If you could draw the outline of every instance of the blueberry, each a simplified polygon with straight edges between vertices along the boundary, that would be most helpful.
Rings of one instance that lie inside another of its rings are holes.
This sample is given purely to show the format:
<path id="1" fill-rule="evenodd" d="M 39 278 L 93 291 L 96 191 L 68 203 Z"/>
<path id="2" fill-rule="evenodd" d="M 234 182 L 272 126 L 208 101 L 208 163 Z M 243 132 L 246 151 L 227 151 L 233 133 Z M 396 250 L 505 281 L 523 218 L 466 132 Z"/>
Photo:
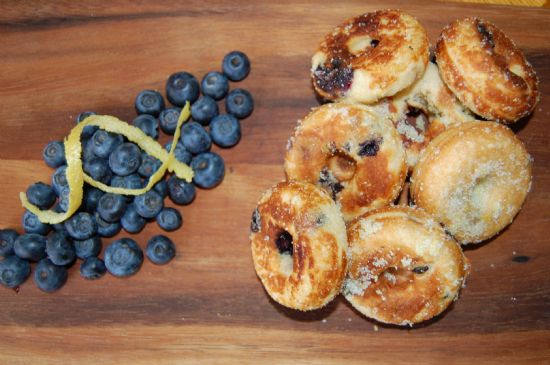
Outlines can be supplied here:
<path id="1" fill-rule="evenodd" d="M 161 211 L 156 218 L 157 223 L 159 227 L 166 231 L 173 231 L 178 229 L 182 224 L 182 217 L 178 210 L 168 207 L 161 210 Z"/>
<path id="2" fill-rule="evenodd" d="M 100 278 L 104 276 L 107 270 L 104 261 L 96 257 L 90 257 L 84 260 L 80 267 L 80 273 L 83 278 L 90 280 L 95 280 Z"/>
<path id="3" fill-rule="evenodd" d="M 33 233 L 28 233 L 19 236 L 14 243 L 14 251 L 17 256 L 23 259 L 34 261 L 38 261 L 46 257 L 46 238 L 41 235 Z"/>
<path id="4" fill-rule="evenodd" d="M 208 96 L 203 96 L 198 99 L 191 107 L 191 115 L 194 120 L 204 125 L 208 125 L 213 118 L 219 113 L 218 108 L 216 101 L 212 98 Z"/>
<path id="5" fill-rule="evenodd" d="M 137 171 L 141 163 L 141 152 L 138 146 L 133 143 L 123 143 L 116 147 L 112 152 L 109 157 L 109 166 L 114 173 L 120 176 L 126 176 L 133 173 Z"/>
<path id="6" fill-rule="evenodd" d="M 55 193 L 58 195 L 60 194 L 62 188 L 68 186 L 68 182 L 66 176 L 66 170 L 67 166 L 63 164 L 63 166 L 58 167 L 52 176 L 52 185 L 51 185 Z"/>
<path id="7" fill-rule="evenodd" d="M 98 212 L 96 211 L 94 215 L 95 221 L 96 219 L 97 228 L 97 232 L 99 236 L 104 237 L 112 237 L 119 233 L 121 229 L 121 225 L 120 222 L 108 222 L 104 220 L 100 217 Z"/>
<path id="8" fill-rule="evenodd" d="M 27 279 L 30 274 L 31 270 L 29 262 L 16 256 L 10 256 L 0 261 L 0 284 L 1 284 L 9 288 L 15 288 L 23 283 Z"/>
<path id="9" fill-rule="evenodd" d="M 227 93 L 229 89 L 229 84 L 226 76 L 218 72 L 208 72 L 203 78 L 201 83 L 201 87 L 203 94 L 209 96 L 215 100 L 221 100 Z"/>
<path id="10" fill-rule="evenodd" d="M 134 173 L 127 176 L 114 176 L 111 181 L 111 186 L 116 187 L 118 187 L 128 189 L 138 189 L 143 187 L 143 184 L 142 179 L 138 174 Z"/>
<path id="11" fill-rule="evenodd" d="M 223 180 L 225 169 L 225 165 L 223 159 L 217 154 L 213 152 L 206 152 L 198 155 L 194 157 L 191 163 L 191 167 L 194 172 L 193 182 L 198 186 L 202 188 L 212 188 L 219 184 Z"/>
<path id="12" fill-rule="evenodd" d="M 109 183 L 112 177 L 112 173 L 106 160 L 98 157 L 93 157 L 88 160 L 84 160 L 83 167 L 84 172 L 90 176 L 93 180 L 99 181 L 105 184 Z"/>
<path id="13" fill-rule="evenodd" d="M 6 257 L 14 254 L 13 246 L 15 241 L 19 235 L 15 230 L 11 229 L 0 229 L 0 257 Z"/>
<path id="14" fill-rule="evenodd" d="M 195 155 L 210 150 L 211 146 L 211 140 L 210 136 L 203 126 L 196 122 L 191 121 L 184 124 L 182 128 L 181 141 L 186 149 L 192 154 Z"/>
<path id="15" fill-rule="evenodd" d="M 125 212 L 120 221 L 123 228 L 126 232 L 131 233 L 137 233 L 141 231 L 145 225 L 146 221 L 143 217 L 139 215 L 136 208 L 134 204 L 129 204 Z"/>
<path id="16" fill-rule="evenodd" d="M 191 203 L 194 199 L 196 195 L 196 190 L 195 186 L 191 183 L 189 183 L 182 179 L 179 179 L 176 175 L 172 175 L 168 180 L 169 198 L 175 203 L 181 205 L 186 205 Z"/>
<path id="17" fill-rule="evenodd" d="M 56 265 L 69 265 L 75 260 L 76 256 L 75 249 L 72 243 L 68 237 L 63 233 L 57 232 L 47 237 L 46 251 L 48 258 Z"/>
<path id="18" fill-rule="evenodd" d="M 93 147 L 93 151 L 96 156 L 103 158 L 107 158 L 115 148 L 119 145 L 123 143 L 123 137 L 120 135 L 105 131 L 106 130 L 97 130 L 92 137 Z"/>
<path id="19" fill-rule="evenodd" d="M 124 277 L 129 276 L 137 272 L 140 268 L 143 262 L 143 253 L 141 249 L 134 240 L 127 238 L 122 238 L 115 241 L 108 246 L 105 251 L 105 264 L 109 272 L 113 275 L 119 277 Z"/>
<path id="20" fill-rule="evenodd" d="M 174 154 L 176 159 L 180 162 L 187 164 L 189 164 L 192 158 L 192 154 L 186 149 L 181 141 L 178 141 L 175 148 Z M 170 142 L 165 145 L 165 150 L 170 151 L 172 144 L 172 142 Z"/>
<path id="21" fill-rule="evenodd" d="M 32 184 L 27 190 L 26 195 L 29 202 L 37 206 L 42 209 L 48 209 L 55 203 L 56 197 L 55 192 L 51 186 L 41 182 Z"/>
<path id="22" fill-rule="evenodd" d="M 237 51 L 232 51 L 225 56 L 222 62 L 222 68 L 223 72 L 228 79 L 232 81 L 240 81 L 244 79 L 249 74 L 250 70 L 250 62 L 247 56 L 243 52 Z"/>
<path id="23" fill-rule="evenodd" d="M 230 92 L 225 100 L 225 106 L 227 113 L 231 114 L 240 119 L 243 119 L 247 117 L 252 113 L 254 106 L 254 102 L 251 94 L 247 90 L 241 89 L 235 89 Z"/>
<path id="24" fill-rule="evenodd" d="M 53 292 L 59 289 L 66 283 L 68 275 L 67 270 L 64 266 L 58 266 L 54 264 L 51 260 L 46 258 L 40 261 L 37 265 L 35 269 L 33 278 L 35 283 L 40 290 L 47 292 Z"/>
<path id="25" fill-rule="evenodd" d="M 97 157 L 94 152 L 94 143 L 92 139 L 92 138 L 89 139 L 82 142 L 82 147 L 81 158 L 83 162 L 85 162 Z"/>
<path id="26" fill-rule="evenodd" d="M 160 180 L 160 181 L 156 183 L 153 187 L 153 191 L 154 190 L 161 195 L 162 198 L 166 198 L 164 197 L 168 196 L 168 182 L 167 184 L 166 180 Z"/>
<path id="27" fill-rule="evenodd" d="M 46 235 L 51 229 L 50 225 L 41 222 L 36 215 L 29 211 L 25 211 L 25 212 L 22 218 L 22 222 L 23 228 L 26 233 L 34 233 L 42 235 Z"/>
<path id="28" fill-rule="evenodd" d="M 98 126 L 86 126 L 83 130 L 81 134 L 81 139 L 83 140 L 91 138 L 94 133 L 98 130 Z M 81 113 L 77 116 L 76 121 L 77 124 L 81 122 L 91 115 L 96 115 L 96 113 L 91 111 L 86 111 Z"/>
<path id="29" fill-rule="evenodd" d="M 136 196 L 134 200 L 135 207 L 138 214 L 144 218 L 148 218 L 148 219 L 156 217 L 163 207 L 163 197 L 154 190 L 150 190 L 145 193 L 141 195 Z"/>
<path id="30" fill-rule="evenodd" d="M 182 107 L 184 106 L 186 101 L 192 103 L 196 101 L 199 96 L 199 84 L 196 78 L 191 74 L 187 72 L 178 72 L 171 75 L 168 79 L 166 85 L 166 95 L 171 104 Z"/>
<path id="31" fill-rule="evenodd" d="M 138 169 L 138 174 L 143 177 L 147 178 L 154 174 L 159 168 L 161 165 L 161 161 L 150 155 L 144 152 L 141 159 L 141 164 Z"/>
<path id="32" fill-rule="evenodd" d="M 55 231 L 56 232 L 60 232 L 68 235 L 64 225 L 64 222 L 60 222 L 62 223 L 57 223 L 52 225 L 52 226 Z M 59 213 L 67 211 L 65 210 L 61 207 L 59 203 L 52 208 L 53 211 Z"/>
<path id="33" fill-rule="evenodd" d="M 89 186 L 91 187 L 86 187 L 84 191 L 84 200 L 83 202 L 84 210 L 92 214 L 96 211 L 98 203 L 100 199 L 104 194 L 104 192 L 94 187 Z"/>
<path id="34" fill-rule="evenodd" d="M 158 122 L 156 118 L 148 114 L 143 114 L 138 116 L 133 120 L 132 124 L 141 130 L 147 135 L 154 139 L 158 139 L 159 134 L 158 133 Z"/>
<path id="35" fill-rule="evenodd" d="M 101 240 L 99 236 L 94 236 L 90 238 L 85 240 L 74 240 L 74 247 L 76 256 L 80 259 L 84 260 L 90 257 L 94 257 L 98 256 L 102 248 L 102 244 Z"/>
<path id="36" fill-rule="evenodd" d="M 83 121 L 88 117 L 92 115 L 96 115 L 96 113 L 92 111 L 84 111 L 86 112 L 81 112 L 76 118 L 76 122 L 77 124 Z"/>
<path id="37" fill-rule="evenodd" d="M 97 231 L 97 224 L 93 216 L 86 212 L 78 212 L 65 221 L 65 227 L 70 237 L 76 240 L 84 240 L 96 235 Z"/>
<path id="38" fill-rule="evenodd" d="M 224 148 L 232 147 L 238 143 L 241 137 L 241 129 L 239 120 L 230 114 L 225 114 L 216 116 L 211 122 L 210 127 L 210 134 L 213 142 L 217 145 Z"/>
<path id="39" fill-rule="evenodd" d="M 175 246 L 173 242 L 167 237 L 163 235 L 158 235 L 152 237 L 148 242 L 147 246 L 146 251 L 147 256 L 151 262 L 158 265 L 162 265 L 167 263 L 172 260 L 175 255 Z"/>
<path id="40" fill-rule="evenodd" d="M 164 100 L 162 96 L 159 92 L 152 90 L 144 90 L 138 94 L 135 100 L 135 109 L 138 114 L 146 114 L 156 116 L 163 110 L 165 105 Z"/>
<path id="41" fill-rule="evenodd" d="M 159 124 L 162 131 L 167 134 L 172 135 L 174 134 L 176 129 L 178 120 L 181 112 L 181 108 L 171 107 L 172 108 L 167 108 L 163 110 L 159 116 Z"/>
<path id="42" fill-rule="evenodd" d="M 125 197 L 121 195 L 109 193 L 105 193 L 100 199 L 98 203 L 97 210 L 100 217 L 104 220 L 108 222 L 115 222 L 119 220 L 123 215 L 127 205 Z"/>
<path id="43" fill-rule="evenodd" d="M 68 208 L 69 204 L 70 190 L 69 185 L 62 187 L 60 192 L 59 193 L 59 198 L 58 203 L 55 207 L 57 212 L 66 212 Z"/>
<path id="44" fill-rule="evenodd" d="M 62 165 L 66 163 L 65 157 L 64 146 L 61 141 L 54 141 L 47 144 L 43 151 L 43 159 L 47 165 L 53 168 L 57 168 Z"/>

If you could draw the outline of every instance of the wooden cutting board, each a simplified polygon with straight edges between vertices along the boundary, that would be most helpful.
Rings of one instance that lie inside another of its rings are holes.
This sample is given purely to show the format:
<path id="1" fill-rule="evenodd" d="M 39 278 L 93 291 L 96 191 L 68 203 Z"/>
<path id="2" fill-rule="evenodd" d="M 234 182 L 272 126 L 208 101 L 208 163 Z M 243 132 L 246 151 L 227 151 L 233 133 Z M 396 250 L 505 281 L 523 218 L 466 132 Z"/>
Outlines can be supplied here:
<path id="1" fill-rule="evenodd" d="M 168 266 L 155 266 L 146 261 L 138 274 L 125 280 L 108 276 L 94 283 L 80 278 L 77 264 L 70 271 L 68 284 L 55 294 L 41 293 L 29 279 L 18 292 L 0 287 L 0 364 L 113 364 L 240 363 L 263 364 L 312 363 L 324 364 L 361 363 L 550 363 L 550 100 L 550 10 L 543 9 L 422 2 L 355 1 L 331 3 L 281 0 L 265 5 L 236 2 L 175 1 L 158 4 L 123 1 L 92 5 L 66 1 L 40 5 L 27 2 L 3 2 L 0 9 L 0 227 L 19 227 L 22 213 L 17 194 L 35 181 L 49 181 L 52 172 L 41 160 L 41 150 L 48 141 L 62 139 L 74 124 L 74 118 L 80 111 L 91 110 L 129 120 L 134 118 L 133 101 L 139 91 L 149 88 L 163 90 L 167 75 L 184 69 L 200 77 L 209 70 L 219 70 L 223 54 L 236 48 L 249 54 L 253 67 L 250 77 L 239 85 L 252 91 L 256 102 L 254 114 L 243 122 L 243 139 L 236 148 L 221 151 L 227 166 L 225 181 L 217 189 L 199 191 L 194 204 L 180 208 L 184 218 L 184 228 L 170 235 L 177 243 L 178 257 Z M 412 329 L 383 326 L 361 316 L 340 297 L 323 310 L 305 313 L 285 309 L 269 299 L 254 273 L 248 241 L 250 215 L 262 191 L 283 178 L 282 165 L 286 142 L 298 120 L 317 104 L 309 83 L 310 58 L 322 36 L 345 18 L 371 10 L 398 6 L 416 16 L 425 26 L 433 43 L 443 26 L 458 17 L 477 16 L 493 21 L 509 35 L 524 52 L 540 75 L 542 99 L 531 119 L 513 126 L 535 159 L 533 189 L 515 223 L 496 238 L 465 251 L 472 264 L 472 272 L 460 299 L 438 319 Z M 154 223 L 134 238 L 144 247 L 147 238 L 160 231 Z"/>

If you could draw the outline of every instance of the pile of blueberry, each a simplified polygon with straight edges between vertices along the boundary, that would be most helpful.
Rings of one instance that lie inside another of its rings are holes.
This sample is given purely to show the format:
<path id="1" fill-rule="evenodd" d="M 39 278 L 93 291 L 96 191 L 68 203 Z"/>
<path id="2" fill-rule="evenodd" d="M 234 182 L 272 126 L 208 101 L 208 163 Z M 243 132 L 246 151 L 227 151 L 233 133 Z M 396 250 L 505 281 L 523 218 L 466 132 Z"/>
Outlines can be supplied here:
<path id="1" fill-rule="evenodd" d="M 191 166 L 195 173 L 192 184 L 173 175 L 159 181 L 150 191 L 136 197 L 107 193 L 88 185 L 84 186 L 84 197 L 79 211 L 63 223 L 51 225 L 42 223 L 32 212 L 26 211 L 22 219 L 24 234 L 18 234 L 14 229 L 0 229 L 0 284 L 15 289 L 31 275 L 31 262 L 36 262 L 33 278 L 37 286 L 45 292 L 52 292 L 63 286 L 68 276 L 67 269 L 80 258 L 80 274 L 87 279 L 100 279 L 107 271 L 117 277 L 129 276 L 139 271 L 145 256 L 136 241 L 130 238 L 120 238 L 109 244 L 104 251 L 104 259 L 99 258 L 102 248 L 102 240 L 117 235 L 122 229 L 131 234 L 140 232 L 148 222 L 156 221 L 159 227 L 166 231 L 173 231 L 181 227 L 183 219 L 178 210 L 163 205 L 166 196 L 179 205 L 191 204 L 196 195 L 196 186 L 207 189 L 217 186 L 224 177 L 225 165 L 221 156 L 210 150 L 213 143 L 222 148 L 233 147 L 241 138 L 240 120 L 249 116 L 253 110 L 253 100 L 249 91 L 239 88 L 229 91 L 229 81 L 242 81 L 251 70 L 248 57 L 243 52 L 235 51 L 224 56 L 221 72 L 208 72 L 200 82 L 189 72 L 178 72 L 171 75 L 166 82 L 166 97 L 172 106 L 167 108 L 162 95 L 158 91 L 146 90 L 139 93 L 134 103 L 138 115 L 132 123 L 150 137 L 159 140 L 159 129 L 170 136 L 174 134 L 181 109 L 188 100 L 191 104 L 191 119 L 182 126 L 181 137 L 175 148 L 175 155 L 178 160 Z M 88 125 L 81 133 L 83 170 L 94 179 L 115 187 L 133 189 L 145 187 L 148 178 L 161 166 L 161 162 L 121 136 Z M 39 182 L 30 186 L 25 193 L 29 201 L 42 209 L 53 209 L 58 212 L 67 211 L 69 190 L 66 174 L 66 164 L 63 142 L 53 141 L 44 148 L 43 157 L 47 165 L 55 169 L 50 184 Z M 175 244 L 165 235 L 156 235 L 148 241 L 145 254 L 155 264 L 167 264 L 175 255 Z M 85 111 L 77 117 L 77 124 L 94 113 Z M 220 114 L 218 102 L 225 98 L 225 114 Z M 172 148 L 169 142 L 165 149 Z"/>

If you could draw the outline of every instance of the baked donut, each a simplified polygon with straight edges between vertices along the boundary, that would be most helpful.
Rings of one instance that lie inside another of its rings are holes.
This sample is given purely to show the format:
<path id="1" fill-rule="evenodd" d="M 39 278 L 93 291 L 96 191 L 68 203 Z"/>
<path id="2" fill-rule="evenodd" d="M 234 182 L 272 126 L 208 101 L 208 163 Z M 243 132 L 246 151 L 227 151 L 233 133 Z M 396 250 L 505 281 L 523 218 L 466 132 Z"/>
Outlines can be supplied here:
<path id="1" fill-rule="evenodd" d="M 311 75 L 314 88 L 319 95 L 328 100 L 346 99 L 363 103 L 372 103 L 384 97 L 390 96 L 409 86 L 422 75 L 429 59 L 429 42 L 426 31 L 414 17 L 398 10 L 382 10 L 364 14 L 347 20 L 327 35 L 312 59 Z"/>
<path id="2" fill-rule="evenodd" d="M 340 291 L 347 265 L 347 243 L 345 223 L 335 203 L 327 193 L 312 184 L 294 181 L 280 183 L 265 192 L 261 198 L 252 216 L 250 239 L 255 270 L 268 294 L 277 302 L 287 307 L 305 311 L 322 307 L 332 300 Z"/>
<path id="3" fill-rule="evenodd" d="M 343 288 L 344 297 L 363 315 L 381 322 L 399 325 L 410 325 L 427 320 L 441 313 L 458 297 L 459 291 L 464 284 L 469 268 L 469 264 L 458 243 L 450 237 L 438 223 L 420 209 L 401 206 L 391 206 L 370 212 L 356 219 L 348 228 L 349 256 L 349 268 Z"/>
<path id="4" fill-rule="evenodd" d="M 462 244 L 475 243 L 491 238 L 508 225 L 519 211 L 531 187 L 531 158 L 522 143 L 509 128 L 495 122 L 477 121 L 456 126 L 442 133 L 431 142 L 422 153 L 411 177 L 411 196 L 415 203 L 433 215 Z"/>
<path id="5" fill-rule="evenodd" d="M 461 102 L 477 114 L 489 120 L 494 120 L 504 123 L 512 123 L 529 114 L 535 107 L 540 97 L 538 89 L 538 78 L 533 68 L 525 58 L 523 54 L 507 36 L 498 28 L 490 22 L 477 18 L 467 18 L 455 21 L 443 29 L 436 46 L 436 58 L 443 80 Z"/>
<path id="6" fill-rule="evenodd" d="M 399 135 L 390 121 L 377 114 L 369 107 L 357 104 L 343 103 L 331 103 L 315 108 L 299 123 L 294 136 L 289 140 L 284 165 L 287 178 L 313 183 L 327 190 L 340 207 L 344 219 L 348 221 L 365 212 L 388 204 L 394 201 L 403 186 L 407 171 L 404 149 Z"/>
<path id="7" fill-rule="evenodd" d="M 440 133 L 451 126 L 475 120 L 473 114 L 461 104 L 445 85 L 441 79 L 436 65 L 430 62 L 421 78 L 408 88 L 400 92 L 389 100 L 390 116 L 402 138 L 407 157 L 407 163 L 410 168 L 414 167 L 420 153 L 427 144 Z"/>

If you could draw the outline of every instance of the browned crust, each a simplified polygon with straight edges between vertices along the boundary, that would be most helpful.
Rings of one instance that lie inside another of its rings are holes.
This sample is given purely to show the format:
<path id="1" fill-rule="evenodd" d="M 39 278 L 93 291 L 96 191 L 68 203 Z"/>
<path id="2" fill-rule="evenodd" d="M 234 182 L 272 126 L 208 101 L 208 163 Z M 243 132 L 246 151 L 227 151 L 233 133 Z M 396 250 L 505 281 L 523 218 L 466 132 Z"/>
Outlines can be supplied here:
<path id="1" fill-rule="evenodd" d="M 264 194 L 257 207 L 259 223 L 250 236 L 253 259 L 256 271 L 269 295 L 280 304 L 299 310 L 310 310 L 325 306 L 339 291 L 347 268 L 345 226 L 334 203 L 328 195 L 311 184 L 291 181 L 279 183 Z M 281 256 L 275 242 L 282 230 L 289 232 L 293 238 L 292 271 L 289 276 L 282 268 Z M 326 227 L 334 225 L 341 230 L 341 234 L 327 231 Z M 327 209 L 335 215 L 326 216 Z"/>
<path id="2" fill-rule="evenodd" d="M 447 308 L 456 297 L 468 273 L 469 264 L 457 243 L 449 236 L 443 230 L 429 215 L 417 208 L 398 206 L 392 206 L 379 209 L 368 213 L 356 219 L 348 226 L 348 239 L 351 252 L 348 279 L 356 280 L 366 273 L 373 279 L 362 294 L 344 293 L 353 306 L 367 316 L 386 323 L 401 325 L 417 323 L 433 318 Z M 444 256 L 418 255 L 413 246 L 395 245 L 399 239 L 392 239 L 390 230 L 403 230 L 419 231 L 426 237 L 431 237 L 445 247 Z M 361 219 L 369 218 L 380 225 L 379 231 L 387 231 L 383 236 L 375 237 L 376 233 L 366 238 L 361 236 Z M 358 256 L 354 249 L 355 245 L 367 247 L 368 255 Z M 426 267 L 430 267 L 425 273 L 417 274 L 411 269 Z M 450 281 L 444 269 L 449 269 L 458 282 Z M 385 274 L 389 272 L 395 280 L 388 280 Z M 379 242 L 381 238 L 390 237 L 388 241 Z M 441 264 L 436 260 L 449 260 Z M 373 245 L 373 249 L 368 249 L 369 245 Z"/>
<path id="3" fill-rule="evenodd" d="M 475 243 L 491 238 L 508 225 L 519 211 L 530 189 L 532 176 L 531 167 L 531 159 L 523 144 L 509 128 L 495 122 L 485 122 L 479 121 L 458 125 L 446 131 L 434 139 L 423 152 L 411 176 L 411 197 L 415 203 L 430 213 L 447 228 L 450 233 L 462 244 Z"/>
<path id="4" fill-rule="evenodd" d="M 445 27 L 436 44 L 436 55 L 438 64 L 442 77 L 445 82 L 461 102 L 477 114 L 487 119 L 499 121 L 505 123 L 512 123 L 530 114 L 540 99 L 540 94 L 538 88 L 538 78 L 535 71 L 531 65 L 525 58 L 521 50 L 498 28 L 490 22 L 477 18 L 467 18 L 456 21 Z"/>
<path id="5" fill-rule="evenodd" d="M 345 98 L 354 80 L 354 72 L 361 70 L 368 72 L 372 84 L 387 88 L 399 81 L 401 69 L 394 70 L 392 66 L 404 55 L 401 50 L 408 48 L 406 54 L 407 62 L 423 64 L 422 70 L 428 62 L 429 44 L 425 30 L 413 17 L 399 10 L 389 9 L 363 14 L 345 21 L 326 36 L 319 49 L 326 57 L 326 61 L 311 72 L 312 80 L 315 91 L 326 100 L 336 100 Z M 348 43 L 352 38 L 364 36 L 370 37 L 373 41 L 358 53 L 349 51 Z M 414 43 L 408 38 L 412 35 L 406 31 L 414 27 L 412 38 L 416 38 Z M 417 78 L 413 75 L 408 84 L 404 84 L 401 89 L 405 88 Z M 418 48 L 413 50 L 418 44 Z"/>
<path id="6" fill-rule="evenodd" d="M 374 120 L 379 117 L 366 107 L 354 104 L 337 103 L 322 106 L 313 110 L 302 122 L 298 128 L 285 158 L 285 172 L 288 178 L 313 183 L 327 190 L 339 204 L 344 217 L 347 221 L 368 210 L 388 204 L 397 197 L 404 183 L 407 171 L 402 144 L 399 136 L 390 122 L 383 120 Z M 355 172 L 351 179 L 337 182 L 342 186 L 338 191 L 331 191 L 330 187 L 320 182 L 320 174 L 329 164 L 329 160 L 339 154 L 343 154 L 355 162 Z M 372 156 L 359 156 L 358 145 L 365 141 L 377 141 L 379 150 Z M 390 160 L 399 159 L 397 172 L 389 169 Z M 376 130 L 375 125 L 384 132 L 383 136 Z"/>

